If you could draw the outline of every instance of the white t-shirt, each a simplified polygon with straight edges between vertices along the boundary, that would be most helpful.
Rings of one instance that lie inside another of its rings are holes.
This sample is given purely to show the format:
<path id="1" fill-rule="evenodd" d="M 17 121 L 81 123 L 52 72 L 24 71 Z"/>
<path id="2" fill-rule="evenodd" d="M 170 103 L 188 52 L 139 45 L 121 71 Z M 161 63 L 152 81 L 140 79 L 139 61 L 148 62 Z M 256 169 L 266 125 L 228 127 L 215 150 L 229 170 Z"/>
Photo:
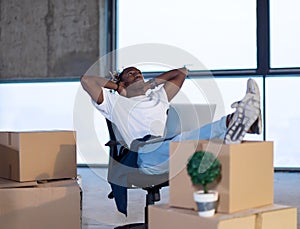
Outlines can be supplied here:
<path id="1" fill-rule="evenodd" d="M 130 146 L 131 142 L 136 139 L 141 138 L 149 134 L 156 136 L 163 136 L 167 117 L 167 112 L 169 105 L 167 95 L 163 87 L 161 87 L 154 90 L 148 90 L 145 95 L 136 96 L 136 97 L 127 98 L 116 93 L 114 93 L 107 89 L 103 89 L 104 101 L 99 105 L 93 101 L 94 106 L 109 120 L 114 123 L 126 144 Z"/>

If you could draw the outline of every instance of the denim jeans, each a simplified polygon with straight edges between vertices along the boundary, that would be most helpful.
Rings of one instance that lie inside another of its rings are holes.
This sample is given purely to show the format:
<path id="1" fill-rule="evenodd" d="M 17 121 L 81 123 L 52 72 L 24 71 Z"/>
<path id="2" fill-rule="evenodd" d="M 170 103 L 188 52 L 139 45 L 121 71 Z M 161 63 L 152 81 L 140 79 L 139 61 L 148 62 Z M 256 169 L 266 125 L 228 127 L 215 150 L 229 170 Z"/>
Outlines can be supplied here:
<path id="1" fill-rule="evenodd" d="M 175 136 L 171 139 L 156 143 L 146 145 L 140 148 L 138 152 L 138 158 L 137 163 L 139 168 L 143 173 L 150 174 L 158 174 L 167 173 L 169 170 L 169 147 L 171 142 L 178 142 L 188 140 L 197 140 L 224 139 L 227 130 L 226 123 L 226 115 L 219 120 L 208 124 L 194 130 L 181 133 Z"/>

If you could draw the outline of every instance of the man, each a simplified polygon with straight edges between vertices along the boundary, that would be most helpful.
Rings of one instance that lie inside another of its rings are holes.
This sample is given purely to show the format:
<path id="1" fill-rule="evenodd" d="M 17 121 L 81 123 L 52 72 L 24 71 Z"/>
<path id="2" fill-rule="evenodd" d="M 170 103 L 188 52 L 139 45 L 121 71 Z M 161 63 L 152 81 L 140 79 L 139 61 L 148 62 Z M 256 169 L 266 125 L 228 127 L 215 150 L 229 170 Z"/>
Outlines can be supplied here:
<path id="1" fill-rule="evenodd" d="M 219 120 L 189 132 L 185 132 L 153 144 L 140 144 L 146 138 L 155 138 L 163 136 L 167 118 L 167 112 L 170 102 L 181 88 L 188 73 L 187 68 L 174 69 L 166 72 L 146 82 L 140 70 L 134 67 L 128 67 L 123 70 L 118 77 L 116 82 L 111 81 L 101 77 L 84 75 L 81 79 L 81 83 L 83 87 L 91 97 L 94 105 L 103 115 L 115 125 L 123 141 L 122 144 L 132 151 L 138 152 L 137 157 L 137 167 L 143 172 L 147 174 L 158 174 L 167 173 L 169 169 L 168 162 L 170 141 L 175 141 L 208 139 L 223 139 L 225 144 L 237 144 L 242 141 L 246 133 L 252 133 L 261 134 L 260 96 L 259 89 L 256 83 L 253 79 L 248 79 L 246 94 L 242 100 L 233 104 L 232 107 L 237 109 L 234 113 L 223 117 Z"/>
<path id="2" fill-rule="evenodd" d="M 167 111 L 169 107 L 169 103 L 179 91 L 183 84 L 188 72 L 186 68 L 175 69 L 164 73 L 146 82 L 145 82 L 142 74 L 140 70 L 134 67 L 127 67 L 118 77 L 118 81 L 114 82 L 101 77 L 84 75 L 81 79 L 81 83 L 83 87 L 91 97 L 96 108 L 109 120 L 114 123 L 125 142 L 126 146 L 130 148 L 133 141 L 142 138 L 148 135 L 155 136 L 163 136 L 167 115 Z M 218 133 L 212 133 L 210 138 L 224 138 L 224 143 L 240 143 L 247 132 L 261 134 L 260 104 L 260 96 L 259 89 L 256 83 L 253 79 L 249 79 L 247 83 L 247 89 L 245 97 L 239 102 L 234 103 L 232 107 L 236 108 L 236 112 L 227 116 L 222 118 L 218 121 L 209 125 L 220 125 L 221 127 Z M 188 140 L 206 139 L 201 137 L 208 134 L 202 132 L 206 129 L 211 129 L 207 127 L 200 131 L 200 136 L 193 136 L 187 139 L 177 136 L 173 137 L 177 139 Z M 119 93 L 112 93 L 111 90 L 114 90 Z M 156 88 L 162 85 L 159 89 Z M 155 172 L 160 174 L 160 171 Z"/>

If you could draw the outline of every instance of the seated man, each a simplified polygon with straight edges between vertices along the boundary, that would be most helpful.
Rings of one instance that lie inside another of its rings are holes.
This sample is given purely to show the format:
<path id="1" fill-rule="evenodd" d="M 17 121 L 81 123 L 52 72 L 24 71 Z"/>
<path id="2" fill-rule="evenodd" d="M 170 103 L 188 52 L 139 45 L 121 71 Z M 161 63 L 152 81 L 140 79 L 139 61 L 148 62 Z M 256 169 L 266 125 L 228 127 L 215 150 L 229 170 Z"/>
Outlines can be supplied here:
<path id="1" fill-rule="evenodd" d="M 163 135 L 167 118 L 167 112 L 170 102 L 178 92 L 182 86 L 188 73 L 187 68 L 174 69 L 166 72 L 146 82 L 140 70 L 134 67 L 127 67 L 119 75 L 116 82 L 108 80 L 103 77 L 85 75 L 81 77 L 81 83 L 83 87 L 91 97 L 94 105 L 106 119 L 110 120 L 117 128 L 124 141 L 124 146 L 131 150 L 138 152 L 137 157 L 137 167 L 147 174 L 160 174 L 168 172 L 169 144 L 173 141 L 223 139 L 225 144 L 236 144 L 242 141 L 246 133 L 251 133 L 260 134 L 262 129 L 260 109 L 260 95 L 258 86 L 253 79 L 248 79 L 246 94 L 242 100 L 233 104 L 232 107 L 237 109 L 234 113 L 223 117 L 219 120 L 189 132 L 185 132 L 164 140 L 161 142 L 145 145 L 136 143 L 142 142 L 146 138 L 154 138 Z"/>

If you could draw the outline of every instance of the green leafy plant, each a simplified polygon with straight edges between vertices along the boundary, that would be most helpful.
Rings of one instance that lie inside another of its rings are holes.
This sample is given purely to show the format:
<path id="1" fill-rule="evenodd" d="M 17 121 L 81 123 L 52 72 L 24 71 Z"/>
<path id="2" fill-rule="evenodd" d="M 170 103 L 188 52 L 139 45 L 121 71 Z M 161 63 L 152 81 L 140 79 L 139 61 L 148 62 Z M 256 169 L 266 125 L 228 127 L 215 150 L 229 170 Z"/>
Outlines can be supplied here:
<path id="1" fill-rule="evenodd" d="M 194 185 L 202 185 L 204 192 L 204 193 L 208 193 L 207 185 L 211 183 L 217 179 L 220 178 L 221 174 L 221 165 L 218 159 L 212 153 L 203 151 L 196 151 L 189 159 L 188 161 L 187 168 L 188 175 L 190 176 L 191 180 Z"/>

